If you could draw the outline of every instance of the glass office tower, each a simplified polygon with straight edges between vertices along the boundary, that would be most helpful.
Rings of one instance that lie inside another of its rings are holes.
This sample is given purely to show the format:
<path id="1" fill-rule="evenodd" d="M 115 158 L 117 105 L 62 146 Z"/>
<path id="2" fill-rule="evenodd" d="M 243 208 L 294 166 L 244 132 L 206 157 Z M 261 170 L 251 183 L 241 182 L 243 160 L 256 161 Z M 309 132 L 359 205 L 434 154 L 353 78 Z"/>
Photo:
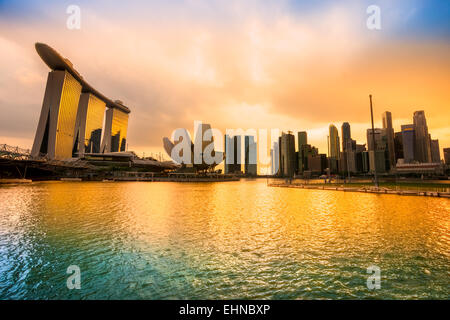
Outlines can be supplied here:
<path id="1" fill-rule="evenodd" d="M 339 136 L 337 128 L 333 125 L 329 125 L 329 157 L 332 158 L 336 159 L 340 159 L 340 145 Z"/>
<path id="2" fill-rule="evenodd" d="M 431 162 L 431 153 L 430 142 L 425 114 L 423 110 L 414 112 L 413 120 L 415 133 L 415 144 L 414 148 L 415 152 L 415 157 L 414 157 L 416 161 L 424 163 Z"/>
<path id="3" fill-rule="evenodd" d="M 307 148 L 307 132 L 303 131 L 299 132 L 298 133 L 298 166 L 297 170 L 299 174 L 306 170 L 307 166 L 308 151 Z"/>
<path id="4" fill-rule="evenodd" d="M 403 152 L 404 162 L 406 163 L 410 163 L 414 161 L 415 157 L 415 144 L 416 146 L 415 137 L 415 127 L 412 123 L 407 125 L 402 125 L 401 128 L 402 136 Z"/>
<path id="5" fill-rule="evenodd" d="M 350 125 L 348 122 L 344 122 L 341 127 L 342 137 L 342 142 L 343 152 L 350 151 L 352 150 L 347 150 L 348 145 L 349 147 L 349 142 L 351 138 L 351 132 Z"/>
<path id="6" fill-rule="evenodd" d="M 382 114 L 382 118 L 383 128 L 386 129 L 387 140 L 388 146 L 388 156 L 391 168 L 392 167 L 394 167 L 396 163 L 395 152 L 394 131 L 392 123 L 392 116 L 391 112 L 387 111 Z"/>

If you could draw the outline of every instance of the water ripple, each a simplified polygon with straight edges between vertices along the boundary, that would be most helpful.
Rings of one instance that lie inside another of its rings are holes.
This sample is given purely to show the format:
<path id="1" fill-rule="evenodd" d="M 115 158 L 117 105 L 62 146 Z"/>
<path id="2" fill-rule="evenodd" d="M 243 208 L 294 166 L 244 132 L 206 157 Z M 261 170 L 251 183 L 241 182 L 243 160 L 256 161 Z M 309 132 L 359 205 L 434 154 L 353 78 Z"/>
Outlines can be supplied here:
<path id="1" fill-rule="evenodd" d="M 448 299 L 450 272 L 450 201 L 445 199 L 337 192 L 317 190 L 270 188 L 261 180 L 220 183 L 36 183 L 28 186 L 0 186 L 0 299 L 307 299 L 414 299 Z M 68 290 L 66 269 L 69 265 L 78 265 L 82 273 L 82 290 Z M 367 289 L 367 266 L 378 265 L 381 270 L 381 290 Z"/>

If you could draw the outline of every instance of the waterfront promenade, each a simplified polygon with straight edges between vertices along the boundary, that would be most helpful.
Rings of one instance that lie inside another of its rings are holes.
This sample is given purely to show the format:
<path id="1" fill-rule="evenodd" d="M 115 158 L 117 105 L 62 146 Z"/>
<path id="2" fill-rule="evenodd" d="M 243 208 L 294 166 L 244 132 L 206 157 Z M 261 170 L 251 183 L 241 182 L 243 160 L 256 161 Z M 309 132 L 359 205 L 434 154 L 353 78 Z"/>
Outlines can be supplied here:
<path id="1" fill-rule="evenodd" d="M 329 184 L 328 186 L 322 185 L 293 184 L 287 183 L 269 183 L 268 186 L 271 187 L 294 188 L 305 189 L 309 189 L 326 190 L 333 191 L 356 192 L 368 193 L 383 194 L 389 194 L 405 196 L 424 196 L 433 197 L 450 198 L 450 192 L 429 191 L 425 190 L 417 190 L 393 189 L 382 187 L 377 188 L 365 186 L 361 187 L 342 186 Z"/>

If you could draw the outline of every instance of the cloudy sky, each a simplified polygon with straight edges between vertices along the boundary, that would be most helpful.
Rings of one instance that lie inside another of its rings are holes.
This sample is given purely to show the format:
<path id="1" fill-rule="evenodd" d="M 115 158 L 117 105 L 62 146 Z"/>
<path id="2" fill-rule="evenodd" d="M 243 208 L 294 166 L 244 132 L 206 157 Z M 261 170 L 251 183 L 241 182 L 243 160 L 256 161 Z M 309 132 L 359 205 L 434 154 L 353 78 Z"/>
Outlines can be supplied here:
<path id="1" fill-rule="evenodd" d="M 381 113 L 387 110 L 392 112 L 396 131 L 400 130 L 400 124 L 411 123 L 414 110 L 425 110 L 431 136 L 440 139 L 440 147 L 450 147 L 450 2 L 437 0 L 359 1 L 202 1 L 198 0 L 178 1 L 6 1 L 0 0 L 0 142 L 31 148 L 43 98 L 48 68 L 35 52 L 34 42 L 45 42 L 69 59 L 88 82 L 110 98 L 122 100 L 131 110 L 128 135 L 129 148 L 141 154 L 162 151 L 162 138 L 170 135 L 175 128 L 184 127 L 192 132 L 194 120 L 202 120 L 223 131 L 227 128 L 278 128 L 282 130 L 308 130 L 310 142 L 326 154 L 328 125 L 333 122 L 339 129 L 343 121 L 351 122 L 353 137 L 360 143 L 366 143 L 365 133 L 370 121 L 368 94 L 374 95 L 375 126 L 381 126 Z M 377 4 L 381 10 L 381 30 L 369 30 L 366 25 L 368 5 Z M 73 4 L 81 8 L 81 30 L 67 29 L 67 7 Z"/>

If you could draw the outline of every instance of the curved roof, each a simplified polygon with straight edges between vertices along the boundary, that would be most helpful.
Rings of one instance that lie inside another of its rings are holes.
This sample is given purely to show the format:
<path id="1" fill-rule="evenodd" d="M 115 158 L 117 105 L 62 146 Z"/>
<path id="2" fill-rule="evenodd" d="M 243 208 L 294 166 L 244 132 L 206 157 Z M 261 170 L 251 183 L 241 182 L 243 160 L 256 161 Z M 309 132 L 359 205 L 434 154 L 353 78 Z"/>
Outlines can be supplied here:
<path id="1" fill-rule="evenodd" d="M 55 50 L 49 46 L 43 43 L 36 43 L 35 46 L 37 52 L 41 58 L 47 65 L 47 66 L 53 70 L 65 70 L 69 72 L 73 77 L 79 81 L 82 86 L 82 91 L 91 93 L 106 103 L 107 107 L 112 108 L 116 108 L 126 113 L 130 113 L 130 109 L 122 104 L 120 101 L 114 101 L 108 98 L 102 94 L 85 81 L 83 77 L 75 70 L 72 64 L 69 60 L 64 58 Z"/>

